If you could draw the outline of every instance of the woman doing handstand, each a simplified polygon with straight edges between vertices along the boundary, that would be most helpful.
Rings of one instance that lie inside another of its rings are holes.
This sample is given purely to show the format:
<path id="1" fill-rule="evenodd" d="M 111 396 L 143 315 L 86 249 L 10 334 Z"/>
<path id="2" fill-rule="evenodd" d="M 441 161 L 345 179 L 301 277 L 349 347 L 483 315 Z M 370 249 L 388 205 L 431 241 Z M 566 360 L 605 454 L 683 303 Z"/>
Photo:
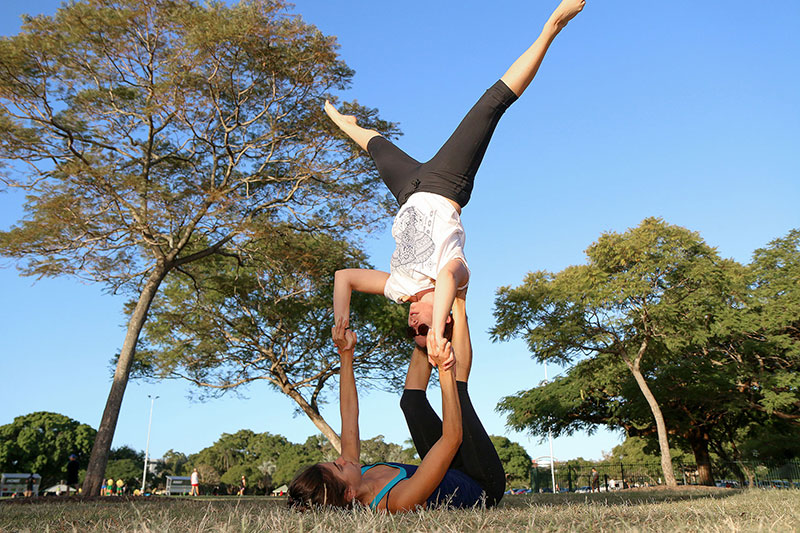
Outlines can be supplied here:
<path id="1" fill-rule="evenodd" d="M 391 273 L 364 269 L 339 270 L 335 275 L 334 302 L 335 321 L 348 325 L 350 298 L 352 290 L 383 295 L 399 303 L 411 301 L 408 320 L 409 333 L 421 347 L 426 345 L 426 332 L 432 327 L 437 348 L 443 347 L 445 327 L 457 290 L 467 288 L 470 274 L 464 254 L 465 234 L 460 218 L 461 211 L 470 199 L 475 176 L 496 125 L 504 111 L 519 97 L 534 78 L 549 46 L 557 35 L 584 6 L 584 0 L 563 0 L 550 17 L 536 41 L 478 101 L 468 113 L 451 136 L 430 161 L 421 163 L 406 154 L 377 132 L 359 127 L 354 116 L 343 116 L 327 101 L 324 109 L 337 126 L 372 157 L 382 178 L 400 205 L 391 230 L 397 246 L 391 260 Z"/>

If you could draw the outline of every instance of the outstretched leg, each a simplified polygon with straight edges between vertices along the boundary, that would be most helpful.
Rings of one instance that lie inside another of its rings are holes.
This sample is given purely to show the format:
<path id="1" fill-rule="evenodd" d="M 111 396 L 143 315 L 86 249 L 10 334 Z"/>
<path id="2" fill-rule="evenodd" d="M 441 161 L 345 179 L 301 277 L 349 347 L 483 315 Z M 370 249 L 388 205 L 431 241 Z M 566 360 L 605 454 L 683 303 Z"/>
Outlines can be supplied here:
<path id="1" fill-rule="evenodd" d="M 567 24 L 573 18 L 584 8 L 585 0 L 563 0 L 549 18 L 540 35 L 530 48 L 523 53 L 511 66 L 501 79 L 517 96 L 521 95 L 531 82 L 535 76 L 550 45 L 558 34 Z"/>
<path id="2" fill-rule="evenodd" d="M 330 102 L 326 100 L 324 107 L 325 111 L 334 123 L 347 135 L 363 149 L 367 151 L 367 145 L 372 138 L 380 135 L 376 130 L 369 130 L 358 126 L 356 117 L 349 115 L 342 115 Z"/>

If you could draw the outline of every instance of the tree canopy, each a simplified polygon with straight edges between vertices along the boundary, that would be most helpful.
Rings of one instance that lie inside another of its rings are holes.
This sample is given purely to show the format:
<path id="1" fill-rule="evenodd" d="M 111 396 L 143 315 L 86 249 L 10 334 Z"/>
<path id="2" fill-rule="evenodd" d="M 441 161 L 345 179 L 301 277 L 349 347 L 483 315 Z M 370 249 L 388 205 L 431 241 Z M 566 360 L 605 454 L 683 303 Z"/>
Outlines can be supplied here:
<path id="1" fill-rule="evenodd" d="M 57 483 L 66 477 L 66 467 L 71 454 L 77 455 L 81 466 L 85 466 L 95 437 L 96 432 L 92 427 L 57 413 L 47 412 L 36 412 L 16 417 L 12 423 L 0 426 L 0 472 L 37 473 L 41 475 L 43 487 Z"/>
<path id="2" fill-rule="evenodd" d="M 172 277 L 154 302 L 137 355 L 136 375 L 159 378 L 181 377 L 198 386 L 202 396 L 226 393 L 250 384 L 265 384 L 289 396 L 338 450 L 340 438 L 319 412 L 330 380 L 339 373 L 339 361 L 329 337 L 334 315 L 331 308 L 334 273 L 340 267 L 369 267 L 361 253 L 346 242 L 322 235 L 311 235 L 282 225 L 252 232 L 252 239 L 242 245 L 238 257 L 220 256 L 181 269 L 183 275 Z M 352 298 L 350 326 L 359 336 L 353 365 L 362 391 L 373 385 L 392 390 L 402 387 L 405 364 L 411 349 L 404 335 L 405 316 L 403 308 L 381 298 L 357 293 Z"/>
<path id="3" fill-rule="evenodd" d="M 701 483 L 712 484 L 711 454 L 730 465 L 753 458 L 747 455 L 754 446 L 764 447 L 764 460 L 790 457 L 795 447 L 784 445 L 798 439 L 797 411 L 800 389 L 797 385 L 800 296 L 800 233 L 796 230 L 755 252 L 750 266 L 722 259 L 694 234 L 656 219 L 649 219 L 623 235 L 605 234 L 587 250 L 589 265 L 568 268 L 558 274 L 532 273 L 520 288 L 499 290 L 495 336 L 499 339 L 523 336 L 536 357 L 572 364 L 565 374 L 545 384 L 503 399 L 498 408 L 507 413 L 509 426 L 539 434 L 569 435 L 577 431 L 592 431 L 602 425 L 660 445 L 663 466 L 665 456 L 653 400 L 674 449 L 685 448 L 694 454 Z"/>
<path id="4" fill-rule="evenodd" d="M 384 192 L 370 159 L 341 136 L 324 116 L 321 105 L 325 98 L 338 101 L 334 92 L 347 88 L 353 72 L 337 55 L 337 41 L 290 13 L 281 0 L 248 0 L 234 5 L 166 0 L 84 0 L 64 3 L 54 16 L 28 17 L 18 35 L 0 39 L 0 165 L 4 187 L 20 187 L 26 191 L 25 217 L 9 230 L 0 232 L 0 254 L 18 260 L 22 274 L 41 276 L 70 275 L 102 283 L 111 291 L 127 291 L 136 300 L 88 469 L 83 494 L 98 494 L 138 338 L 153 298 L 163 280 L 187 265 L 233 248 L 248 229 L 278 223 L 313 232 L 335 231 L 343 235 L 366 225 L 372 228 L 385 214 Z M 377 111 L 342 102 L 341 109 L 358 117 L 362 124 L 392 136 L 395 126 L 378 118 Z"/>
<path id="5" fill-rule="evenodd" d="M 621 362 L 628 368 L 648 406 L 658 435 L 665 481 L 669 485 L 675 485 L 669 451 L 667 428 L 659 402 L 651 389 L 653 372 L 662 362 L 682 355 L 684 351 L 707 343 L 714 337 L 707 318 L 730 304 L 730 293 L 735 287 L 737 264 L 723 259 L 695 233 L 654 218 L 647 218 L 638 226 L 622 234 L 610 232 L 604 234 L 586 250 L 588 264 L 570 267 L 556 274 L 539 271 L 529 274 L 520 288 L 499 288 L 495 313 L 497 323 L 492 332 L 495 339 L 502 340 L 517 336 L 523 337 L 536 358 L 570 365 L 587 357 L 600 357 L 612 363 Z"/>

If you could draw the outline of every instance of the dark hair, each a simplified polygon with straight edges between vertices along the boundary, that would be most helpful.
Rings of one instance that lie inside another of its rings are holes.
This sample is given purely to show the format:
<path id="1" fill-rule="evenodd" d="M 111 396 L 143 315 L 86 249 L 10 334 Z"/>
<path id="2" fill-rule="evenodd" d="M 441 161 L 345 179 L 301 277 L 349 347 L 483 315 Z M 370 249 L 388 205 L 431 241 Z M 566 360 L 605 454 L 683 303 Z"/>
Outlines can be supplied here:
<path id="1" fill-rule="evenodd" d="M 347 500 L 345 494 L 347 487 L 345 483 L 333 475 L 329 469 L 323 467 L 321 462 L 309 466 L 296 475 L 289 485 L 287 502 L 289 507 L 296 510 L 304 511 L 316 506 L 329 506 L 341 508 L 348 508 L 352 507 L 353 502 Z"/>

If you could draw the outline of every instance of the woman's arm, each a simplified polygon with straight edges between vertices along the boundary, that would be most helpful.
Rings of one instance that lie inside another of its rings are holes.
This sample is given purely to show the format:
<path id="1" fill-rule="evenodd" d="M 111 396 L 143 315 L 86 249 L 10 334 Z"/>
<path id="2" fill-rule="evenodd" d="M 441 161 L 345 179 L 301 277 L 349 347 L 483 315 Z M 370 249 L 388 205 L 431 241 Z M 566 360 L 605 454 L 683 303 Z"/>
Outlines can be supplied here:
<path id="1" fill-rule="evenodd" d="M 459 259 L 452 259 L 439 271 L 436 281 L 434 295 L 432 325 L 435 337 L 435 345 L 441 350 L 445 343 L 444 332 L 447 318 L 451 311 L 458 289 L 467 283 L 469 276 L 469 272 L 463 261 Z"/>
<path id="2" fill-rule="evenodd" d="M 389 277 L 388 273 L 382 271 L 365 269 L 346 269 L 335 272 L 333 305 L 335 323 L 338 324 L 340 319 L 344 320 L 343 324 L 346 329 L 349 325 L 350 298 L 353 290 L 370 294 L 383 294 L 385 285 Z"/>
<path id="3" fill-rule="evenodd" d="M 357 340 L 356 334 L 351 330 L 345 328 L 343 320 L 339 320 L 332 330 L 332 337 L 340 355 L 340 412 L 342 425 L 340 437 L 341 443 L 341 456 L 348 461 L 358 464 L 360 460 L 360 441 L 358 421 L 359 412 L 358 399 L 353 367 L 353 360 L 354 350 Z"/>
<path id="4" fill-rule="evenodd" d="M 434 344 L 434 338 L 431 332 L 428 337 L 428 350 L 439 367 L 439 377 L 442 395 L 442 435 L 425 456 L 413 476 L 395 487 L 385 501 L 386 509 L 390 512 L 411 511 L 424 504 L 427 499 L 441 482 L 462 442 L 462 425 L 461 408 L 458 395 L 454 368 L 444 369 L 441 364 L 451 356 L 452 347 L 448 341 L 442 350 L 437 350 Z"/>

